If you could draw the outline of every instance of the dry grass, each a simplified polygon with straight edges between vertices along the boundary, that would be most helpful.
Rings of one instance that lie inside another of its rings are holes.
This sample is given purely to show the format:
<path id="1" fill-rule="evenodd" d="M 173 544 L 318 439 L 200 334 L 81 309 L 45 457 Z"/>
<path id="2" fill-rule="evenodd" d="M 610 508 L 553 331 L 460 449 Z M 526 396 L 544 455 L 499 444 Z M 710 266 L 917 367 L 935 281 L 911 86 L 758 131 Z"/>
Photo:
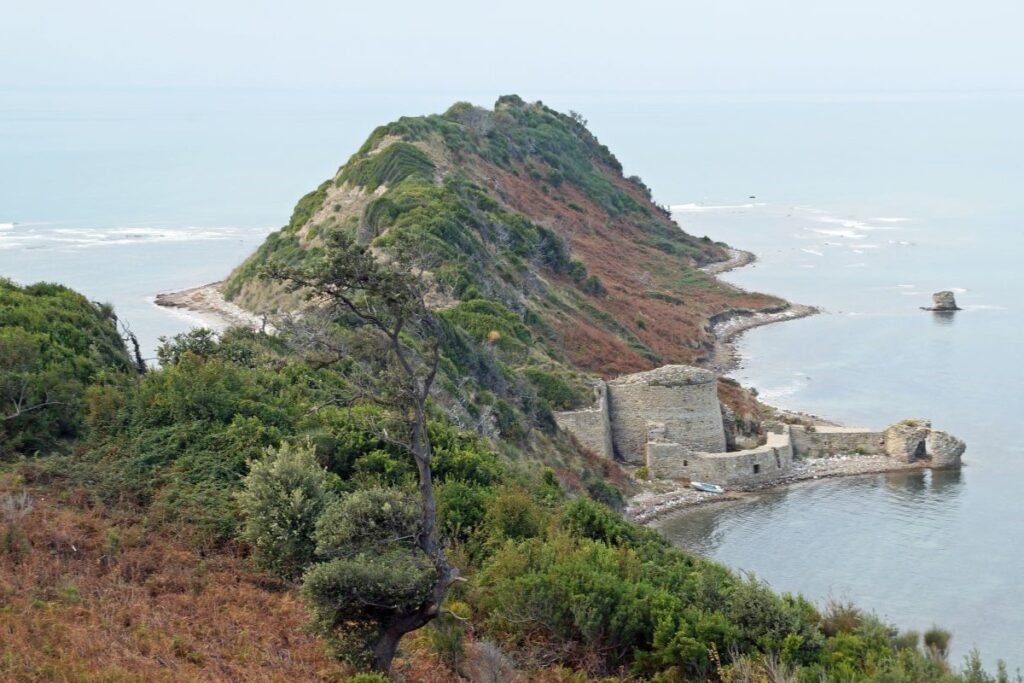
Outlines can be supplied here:
<path id="1" fill-rule="evenodd" d="M 0 551 L 0 679 L 7 681 L 306 681 L 345 680 L 345 670 L 325 656 L 319 643 L 301 630 L 308 616 L 290 587 L 247 568 L 244 558 L 228 553 L 203 557 L 189 549 L 185 539 L 148 532 L 138 523 L 56 500 L 54 491 L 32 490 L 33 510 L 14 525 L 5 524 L 4 534 L 9 540 Z M 10 487 L 0 487 L 0 497 L 13 493 Z"/>
<path id="2" fill-rule="evenodd" d="M 262 682 L 345 681 L 353 672 L 327 656 L 320 642 L 303 629 L 309 617 L 293 586 L 251 568 L 239 549 L 207 553 L 193 549 L 186 535 L 148 531 L 141 519 L 88 506 L 83 492 L 24 485 L 20 477 L 0 469 L 0 509 L 8 506 L 29 512 L 0 516 L 0 680 L 7 682 L 161 682 L 216 681 Z M 399 682 L 448 683 L 466 679 L 450 671 L 430 648 L 429 641 L 421 631 L 405 638 L 391 678 Z M 470 632 L 466 644 L 467 658 L 463 673 L 472 680 L 512 683 L 539 678 L 516 672 L 510 659 L 490 645 L 476 643 Z"/>

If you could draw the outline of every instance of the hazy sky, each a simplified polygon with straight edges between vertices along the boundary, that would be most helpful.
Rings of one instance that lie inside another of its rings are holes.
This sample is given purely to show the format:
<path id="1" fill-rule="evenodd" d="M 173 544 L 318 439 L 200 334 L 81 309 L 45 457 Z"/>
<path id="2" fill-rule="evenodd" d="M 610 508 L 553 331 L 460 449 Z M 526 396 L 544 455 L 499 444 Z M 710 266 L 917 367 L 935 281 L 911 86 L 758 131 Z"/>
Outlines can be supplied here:
<path id="1" fill-rule="evenodd" d="M 144 0 L 0 0 L 0 86 L 230 86 L 308 86 L 350 89 L 543 91 L 548 90 L 725 90 L 792 91 L 1024 89 L 1024 2 L 1018 0 L 684 0 L 678 2 L 641 0 L 519 0 L 510 3 L 491 0 L 358 0 L 175 0 L 160 3 Z"/>

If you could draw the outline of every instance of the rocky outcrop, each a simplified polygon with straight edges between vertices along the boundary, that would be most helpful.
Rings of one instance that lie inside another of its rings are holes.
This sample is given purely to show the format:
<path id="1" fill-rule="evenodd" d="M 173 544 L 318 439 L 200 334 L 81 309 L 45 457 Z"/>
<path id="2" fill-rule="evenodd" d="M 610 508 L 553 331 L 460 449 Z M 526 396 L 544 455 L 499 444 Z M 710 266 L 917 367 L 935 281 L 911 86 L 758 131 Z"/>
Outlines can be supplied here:
<path id="1" fill-rule="evenodd" d="M 906 419 L 887 428 L 884 433 L 884 448 L 887 455 L 902 462 L 910 462 L 927 456 L 926 440 L 931 430 L 931 422 L 923 419 Z"/>
<path id="2" fill-rule="evenodd" d="M 933 303 L 932 307 L 923 308 L 926 310 L 937 312 L 948 312 L 961 310 L 957 305 L 953 291 L 941 291 L 932 294 Z"/>
<path id="3" fill-rule="evenodd" d="M 961 463 L 961 457 L 967 447 L 964 441 L 943 431 L 931 431 L 926 438 L 926 449 L 931 461 L 931 468 L 948 468 L 959 467 Z"/>

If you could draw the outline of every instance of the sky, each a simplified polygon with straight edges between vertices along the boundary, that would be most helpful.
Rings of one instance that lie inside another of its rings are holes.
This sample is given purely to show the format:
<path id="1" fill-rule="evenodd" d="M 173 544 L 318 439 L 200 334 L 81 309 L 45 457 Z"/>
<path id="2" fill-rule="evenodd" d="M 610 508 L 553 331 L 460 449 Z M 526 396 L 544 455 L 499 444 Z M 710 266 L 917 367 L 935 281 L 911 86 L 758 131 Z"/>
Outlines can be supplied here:
<path id="1" fill-rule="evenodd" d="M 0 87 L 305 87 L 349 90 L 642 91 L 737 91 L 782 92 L 1012 90 L 1024 88 L 1024 2 L 1017 0 L 615 0 L 432 0 L 177 0 L 161 3 L 129 0 L 0 0 Z"/>

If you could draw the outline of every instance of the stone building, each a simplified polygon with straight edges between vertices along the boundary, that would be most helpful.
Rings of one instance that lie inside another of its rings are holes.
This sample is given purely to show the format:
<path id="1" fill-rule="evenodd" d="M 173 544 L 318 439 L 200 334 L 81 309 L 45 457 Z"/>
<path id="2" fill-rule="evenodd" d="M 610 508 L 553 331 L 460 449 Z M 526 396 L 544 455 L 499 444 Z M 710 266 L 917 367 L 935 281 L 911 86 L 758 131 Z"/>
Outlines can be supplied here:
<path id="1" fill-rule="evenodd" d="M 715 374 L 703 369 L 682 365 L 670 365 L 653 370 L 620 377 L 607 383 L 608 388 L 612 442 L 616 456 L 627 463 L 644 464 L 646 457 L 646 447 L 651 422 L 660 425 L 663 439 L 694 451 L 717 452 L 726 450 L 725 433 L 720 406 L 718 400 Z"/>
<path id="2" fill-rule="evenodd" d="M 683 365 L 671 365 L 595 384 L 595 404 L 591 408 L 554 414 L 560 428 L 574 435 L 580 444 L 600 455 L 636 465 L 646 465 L 654 478 L 699 480 L 734 486 L 745 486 L 785 478 L 796 459 L 830 457 L 841 454 L 884 455 L 905 462 L 926 459 L 930 467 L 957 467 L 965 447 L 964 442 L 946 433 L 934 430 L 927 420 L 905 420 L 882 431 L 830 426 L 801 427 L 778 423 L 767 425 L 764 444 L 748 450 L 728 451 L 725 425 L 717 395 L 717 377 L 710 371 Z"/>

